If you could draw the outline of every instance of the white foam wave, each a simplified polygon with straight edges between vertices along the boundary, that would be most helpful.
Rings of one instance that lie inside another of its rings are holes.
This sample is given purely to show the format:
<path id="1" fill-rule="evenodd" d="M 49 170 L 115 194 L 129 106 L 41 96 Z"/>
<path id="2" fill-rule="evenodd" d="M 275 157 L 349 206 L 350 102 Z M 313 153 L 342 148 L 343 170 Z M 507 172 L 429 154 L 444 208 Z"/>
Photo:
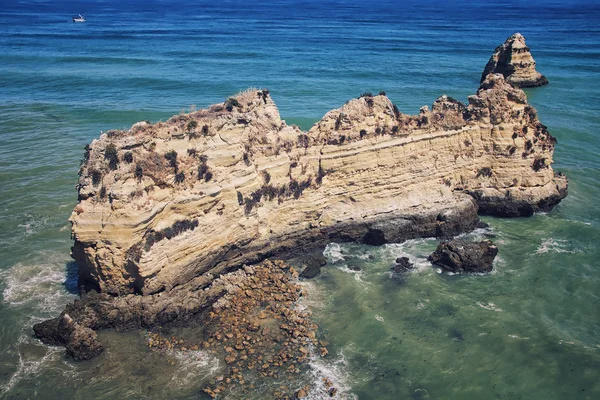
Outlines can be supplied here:
<path id="1" fill-rule="evenodd" d="M 29 358 L 18 348 L 24 344 L 28 344 L 31 340 L 31 338 L 27 336 L 23 335 L 18 338 L 16 344 L 17 348 L 15 352 L 18 356 L 18 362 L 16 371 L 11 375 L 8 381 L 4 384 L 0 384 L 0 398 L 5 395 L 22 380 L 32 376 L 38 375 L 42 370 L 46 368 L 48 364 L 54 364 L 63 354 L 65 350 L 57 347 L 47 346 L 46 347 L 44 355 L 40 358 Z"/>
<path id="2" fill-rule="evenodd" d="M 486 304 L 479 302 L 475 303 L 480 307 L 490 311 L 503 312 L 503 310 L 497 306 L 495 304 L 490 302 Z"/>
<path id="3" fill-rule="evenodd" d="M 345 260 L 341 245 L 337 243 L 331 243 L 326 246 L 326 247 L 323 252 L 323 255 L 328 258 L 329 263 L 334 263 Z"/>
<path id="4" fill-rule="evenodd" d="M 509 338 L 524 340 L 529 340 L 529 337 L 521 337 L 517 335 L 512 334 L 507 336 L 511 337 Z"/>
<path id="5" fill-rule="evenodd" d="M 425 309 L 430 301 L 429 299 L 425 299 L 424 302 L 420 301 L 420 302 L 416 304 L 414 308 L 418 310 L 420 310 Z"/>
<path id="6" fill-rule="evenodd" d="M 372 285 L 372 283 L 365 280 L 363 280 L 364 272 L 364 270 L 357 270 L 349 269 L 347 265 L 343 265 L 339 267 L 338 266 L 338 270 L 351 274 L 354 276 L 354 280 L 360 285 L 364 287 L 367 285 Z"/>
<path id="7" fill-rule="evenodd" d="M 29 214 L 25 214 L 26 221 L 18 225 L 19 227 L 24 228 L 25 232 L 25 236 L 29 236 L 35 234 L 48 223 L 48 217 L 42 217 L 36 216 Z"/>
<path id="8" fill-rule="evenodd" d="M 311 357 L 309 363 L 311 373 L 313 378 L 313 384 L 308 394 L 307 399 L 312 400 L 321 400 L 326 398 L 355 400 L 359 398 L 350 392 L 348 366 L 347 361 L 344 356 L 344 352 L 340 351 L 339 355 L 334 358 L 324 359 L 317 355 L 311 350 Z M 328 393 L 331 388 L 325 383 L 329 381 L 332 385 L 338 391 L 334 396 L 330 397 Z"/>
<path id="9" fill-rule="evenodd" d="M 14 307 L 24 305 L 35 304 L 36 309 L 46 312 L 58 313 L 64 305 L 75 296 L 67 292 L 64 285 L 67 278 L 65 268 L 66 262 L 63 260 L 54 260 L 50 257 L 48 262 L 27 265 L 19 263 L 8 269 L 0 273 L 0 278 L 3 282 L 5 287 L 2 295 L 4 303 Z"/>
<path id="10" fill-rule="evenodd" d="M 175 388 L 187 387 L 192 385 L 199 381 L 203 381 L 210 377 L 215 376 L 222 368 L 220 364 L 219 359 L 207 352 L 201 350 L 195 351 L 189 351 L 171 350 L 164 353 L 176 360 L 175 364 L 177 369 L 168 385 Z"/>
<path id="11" fill-rule="evenodd" d="M 569 244 L 568 240 L 559 239 L 547 238 L 549 239 L 544 239 L 538 248 L 535 254 L 543 254 L 551 252 L 556 253 L 575 253 L 574 251 L 568 250 Z"/>

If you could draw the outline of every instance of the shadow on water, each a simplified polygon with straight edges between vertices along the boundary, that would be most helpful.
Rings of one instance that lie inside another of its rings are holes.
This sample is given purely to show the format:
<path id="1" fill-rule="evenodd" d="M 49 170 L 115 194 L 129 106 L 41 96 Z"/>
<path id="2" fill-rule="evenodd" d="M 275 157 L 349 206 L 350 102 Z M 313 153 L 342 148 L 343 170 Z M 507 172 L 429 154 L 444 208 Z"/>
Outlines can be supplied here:
<path id="1" fill-rule="evenodd" d="M 78 279 L 78 264 L 74 261 L 70 261 L 65 264 L 65 280 L 62 284 L 67 292 L 71 294 L 77 295 L 79 294 Z"/>

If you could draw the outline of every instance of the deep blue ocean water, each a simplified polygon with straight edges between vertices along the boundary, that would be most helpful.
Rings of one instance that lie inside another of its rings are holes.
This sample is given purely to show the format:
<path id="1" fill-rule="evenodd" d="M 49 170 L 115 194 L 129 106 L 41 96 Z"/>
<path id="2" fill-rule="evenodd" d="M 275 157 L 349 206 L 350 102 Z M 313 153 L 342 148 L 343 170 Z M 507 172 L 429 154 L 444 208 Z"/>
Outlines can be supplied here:
<path id="1" fill-rule="evenodd" d="M 341 389 L 341 398 L 380 399 L 600 399 L 600 90 L 600 3 L 589 1 L 342 1 L 122 1 L 3 1 L 0 5 L 0 373 L 0 398 L 20 399 L 33 398 L 198 398 L 202 384 L 222 368 L 209 358 L 151 354 L 143 344 L 143 332 L 101 334 L 109 350 L 95 361 L 74 364 L 60 350 L 42 346 L 32 338 L 31 324 L 55 315 L 76 296 L 75 266 L 69 261 L 70 229 L 67 219 L 76 203 L 75 183 L 84 146 L 106 129 L 127 128 L 139 120 L 162 121 L 184 109 L 205 107 L 249 87 L 268 87 L 284 119 L 307 129 L 327 112 L 363 92 L 384 90 L 404 113 L 414 113 L 444 93 L 464 101 L 476 91 L 482 71 L 494 48 L 515 32 L 523 33 L 549 86 L 525 91 L 543 122 L 558 139 L 554 167 L 570 178 L 569 196 L 552 212 L 525 219 L 485 219 L 492 228 L 472 235 L 494 234 L 501 251 L 493 273 L 485 276 L 450 276 L 438 274 L 425 260 L 436 241 L 422 240 L 379 247 L 331 244 L 326 251 L 330 264 L 319 278 L 308 283 L 307 303 L 330 345 L 330 358 L 312 363 L 316 379 L 328 375 Z M 403 254 L 418 264 L 419 270 L 401 281 L 387 274 L 393 260 Z M 74 25 L 70 18 L 81 12 L 89 22 Z M 352 264 L 362 267 L 360 274 L 347 268 Z M 254 397 L 270 398 L 268 388 Z"/>

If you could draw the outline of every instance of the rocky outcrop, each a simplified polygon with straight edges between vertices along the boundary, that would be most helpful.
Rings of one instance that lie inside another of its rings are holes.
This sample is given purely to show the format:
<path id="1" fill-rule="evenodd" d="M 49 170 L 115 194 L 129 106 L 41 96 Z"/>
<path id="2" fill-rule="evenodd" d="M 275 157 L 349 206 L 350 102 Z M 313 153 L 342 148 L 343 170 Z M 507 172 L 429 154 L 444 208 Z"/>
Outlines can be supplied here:
<path id="1" fill-rule="evenodd" d="M 87 360 L 96 357 L 103 351 L 103 347 L 97 338 L 97 333 L 85 324 L 84 318 L 79 318 L 83 324 L 81 324 L 73 320 L 68 313 L 63 312 L 60 317 L 45 321 L 34 326 L 34 330 L 35 336 L 39 338 L 46 344 L 66 347 L 67 354 L 71 356 L 76 360 Z"/>
<path id="2" fill-rule="evenodd" d="M 435 101 L 431 110 L 424 107 L 417 116 L 404 115 L 384 96 L 364 96 L 330 112 L 308 132 L 286 125 L 267 91 L 247 91 L 222 104 L 154 124 L 138 123 L 128 131 L 111 131 L 92 143 L 81 167 L 78 204 L 71 217 L 74 245 L 72 254 L 79 264 L 80 281 L 87 288 L 113 295 L 136 294 L 153 295 L 188 284 L 196 288 L 206 288 L 214 278 L 241 265 L 279 254 L 298 253 L 336 241 L 360 241 L 374 245 L 426 236 L 449 237 L 474 228 L 478 221 L 477 210 L 508 216 L 525 215 L 554 206 L 566 194 L 566 178 L 554 175 L 551 166 L 555 140 L 538 120 L 535 109 L 527 104 L 525 93 L 508 85 L 501 75 L 490 75 L 466 105 L 444 95 Z"/>
<path id="3" fill-rule="evenodd" d="M 491 73 L 497 73 L 502 74 L 507 81 L 514 86 L 522 88 L 542 86 L 548 84 L 548 79 L 536 70 L 536 63 L 531 55 L 530 50 L 525 43 L 525 39 L 520 33 L 516 33 L 505 41 L 505 43 L 497 47 L 488 62 L 482 75 L 481 82 L 485 81 L 486 77 Z"/>
<path id="4" fill-rule="evenodd" d="M 392 271 L 398 274 L 410 271 L 410 270 L 414 269 L 414 264 L 410 262 L 409 258 L 407 257 L 400 257 L 395 260 L 395 264 L 393 268 L 392 266 Z"/>
<path id="5" fill-rule="evenodd" d="M 433 264 L 453 273 L 477 273 L 490 272 L 493 267 L 493 261 L 498 252 L 498 248 L 489 240 L 478 242 L 472 242 L 464 240 L 453 240 L 440 243 L 435 252 L 430 255 L 429 259 Z"/>
<path id="6" fill-rule="evenodd" d="M 128 131 L 109 131 L 87 146 L 78 184 L 79 201 L 71 216 L 73 245 L 72 254 L 79 266 L 80 284 L 87 290 L 99 291 L 68 307 L 64 314 L 91 330 L 106 328 L 124 329 L 185 320 L 209 306 L 226 291 L 229 273 L 242 266 L 277 255 L 305 254 L 332 241 L 354 241 L 377 245 L 419 237 L 450 237 L 477 227 L 478 211 L 511 217 L 551 208 L 566 195 L 567 179 L 550 168 L 555 142 L 520 89 L 515 89 L 498 74 L 488 75 L 475 95 L 469 97 L 467 105 L 444 95 L 435 101 L 431 109 L 423 107 L 418 115 L 405 115 L 384 95 L 365 94 L 328 113 L 306 133 L 283 122 L 267 90 L 250 90 L 204 110 L 178 115 L 158 124 L 138 123 Z M 84 315 L 88 322 L 81 324 L 77 315 Z"/>
<path id="7" fill-rule="evenodd" d="M 302 278 L 311 279 L 321 274 L 321 268 L 327 264 L 327 259 L 321 254 L 311 254 L 305 257 L 302 257 L 301 262 L 303 269 L 299 276 Z"/>

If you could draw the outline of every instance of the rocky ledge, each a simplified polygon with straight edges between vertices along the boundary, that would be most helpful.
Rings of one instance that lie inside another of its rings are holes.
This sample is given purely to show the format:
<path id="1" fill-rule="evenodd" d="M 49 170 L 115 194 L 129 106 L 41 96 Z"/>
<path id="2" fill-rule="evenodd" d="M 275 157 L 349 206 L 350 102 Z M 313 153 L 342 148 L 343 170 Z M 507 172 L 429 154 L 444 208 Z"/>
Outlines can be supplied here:
<path id="1" fill-rule="evenodd" d="M 483 82 L 490 73 L 501 73 L 509 83 L 516 87 L 524 88 L 527 87 L 536 87 L 548 84 L 548 79 L 536 70 L 536 64 L 525 42 L 525 38 L 520 33 L 516 33 L 510 37 L 501 45 L 497 47 L 487 64 L 482 75 L 481 82 Z"/>
<path id="2" fill-rule="evenodd" d="M 78 184 L 79 200 L 70 218 L 74 243 L 72 255 L 79 265 L 79 279 L 85 298 L 68 307 L 59 318 L 37 325 L 34 333 L 46 343 L 70 345 L 69 352 L 78 358 L 88 358 L 100 353 L 93 331 L 104 328 L 127 329 L 183 321 L 208 308 L 228 290 L 227 277 L 243 265 L 256 263 L 268 257 L 300 255 L 333 241 L 354 241 L 377 245 L 419 237 L 449 237 L 478 227 L 478 213 L 512 217 L 550 209 L 567 194 L 567 179 L 551 170 L 554 140 L 521 90 L 508 84 L 501 74 L 489 74 L 467 104 L 443 95 L 417 115 L 405 115 L 383 94 L 365 94 L 328 113 L 307 132 L 283 122 L 268 90 L 248 90 L 205 110 L 177 115 L 165 122 L 135 124 L 129 131 L 109 131 L 87 146 Z"/>

